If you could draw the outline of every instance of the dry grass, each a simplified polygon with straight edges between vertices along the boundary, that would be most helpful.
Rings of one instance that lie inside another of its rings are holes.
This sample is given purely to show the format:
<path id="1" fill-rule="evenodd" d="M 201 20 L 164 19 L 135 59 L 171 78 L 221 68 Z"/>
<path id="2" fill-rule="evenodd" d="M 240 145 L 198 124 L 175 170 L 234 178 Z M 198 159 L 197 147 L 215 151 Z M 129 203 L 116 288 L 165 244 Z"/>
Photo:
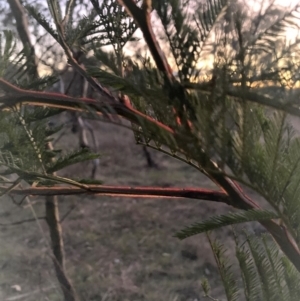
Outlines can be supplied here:
<path id="1" fill-rule="evenodd" d="M 219 298 L 223 293 L 214 261 L 204 236 L 197 236 L 182 242 L 172 236 L 185 225 L 204 219 L 214 214 L 224 212 L 227 207 L 201 201 L 189 200 L 130 199 L 122 198 L 69 196 L 60 198 L 61 216 L 73 205 L 77 206 L 63 223 L 65 246 L 68 272 L 83 301 L 147 300 L 152 301 L 188 301 L 203 300 L 200 282 L 202 277 L 208 277 L 213 288 L 212 296 Z M 1 248 L 0 253 L 0 300 L 62 300 L 54 275 L 47 245 L 48 236 L 45 221 L 40 221 L 43 234 L 37 223 L 29 223 L 19 226 L 1 226 L 0 231 Z M 159 169 L 148 169 L 141 147 L 135 145 L 133 135 L 127 130 L 110 125 L 94 122 L 100 147 L 103 156 L 97 178 L 108 184 L 115 184 L 214 187 L 212 183 L 198 172 L 183 163 L 159 153 L 152 152 L 154 159 L 159 165 Z M 10 199 L 2 198 L 0 210 L 1 224 L 32 217 L 31 207 L 21 208 L 14 205 Z M 90 175 L 91 164 L 79 164 L 61 172 L 61 174 L 81 177 Z M 70 133 L 59 142 L 61 147 L 77 147 L 77 137 Z M 43 201 L 39 199 L 30 199 L 35 202 L 34 209 L 38 216 L 43 215 Z M 229 236 L 229 229 L 224 229 L 216 235 L 226 241 Z M 15 283 L 21 287 L 22 292 L 16 292 Z M 19 295 L 20 299 L 8 299 Z"/>

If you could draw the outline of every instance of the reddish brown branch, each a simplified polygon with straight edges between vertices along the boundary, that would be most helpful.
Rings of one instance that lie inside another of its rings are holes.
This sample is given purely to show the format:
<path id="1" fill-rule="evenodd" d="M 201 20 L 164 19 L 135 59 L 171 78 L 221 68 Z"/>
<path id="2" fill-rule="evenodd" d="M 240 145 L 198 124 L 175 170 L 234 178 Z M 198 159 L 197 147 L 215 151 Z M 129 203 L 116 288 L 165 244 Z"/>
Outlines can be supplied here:
<path id="1" fill-rule="evenodd" d="M 171 188 L 149 187 L 112 186 L 89 185 L 89 191 L 80 188 L 66 187 L 35 187 L 24 189 L 14 189 L 9 193 L 13 195 L 28 195 L 37 196 L 41 195 L 45 196 L 62 195 L 73 195 L 88 194 L 124 197 L 149 198 L 186 198 L 206 200 L 209 201 L 225 203 L 239 209 L 249 210 L 252 209 L 259 209 L 260 207 L 248 197 L 246 196 L 238 185 L 232 181 L 223 177 L 223 181 L 221 178 L 217 179 L 219 183 L 223 187 L 229 192 L 229 195 L 224 192 L 199 188 Z M 298 270 L 300 270 L 300 263 L 299 259 L 300 253 L 298 248 L 293 239 L 289 236 L 285 227 L 278 225 L 275 221 L 269 220 L 271 221 L 259 221 L 272 235 L 282 250 L 293 263 Z"/>
<path id="2" fill-rule="evenodd" d="M 150 123 L 174 135 L 174 130 L 162 123 L 146 115 L 135 109 L 126 102 L 119 102 L 111 101 L 115 98 L 109 99 L 105 98 L 100 101 L 89 98 L 78 98 L 58 93 L 33 91 L 22 89 L 13 85 L 2 78 L 0 78 L 0 88 L 9 94 L 0 97 L 0 101 L 3 105 L 0 107 L 0 111 L 18 104 L 27 104 L 37 106 L 45 106 L 80 111 L 86 109 L 86 106 L 93 109 L 98 113 L 102 114 L 101 108 L 111 108 L 116 114 L 129 120 L 136 124 L 140 125 L 144 122 Z"/>
<path id="3" fill-rule="evenodd" d="M 183 104 L 187 107 L 192 115 L 195 114 L 190 106 L 188 101 L 185 97 L 183 87 L 179 86 L 178 84 L 174 85 L 176 81 L 174 77 L 173 72 L 164 53 L 161 48 L 157 40 L 152 28 L 151 21 L 152 0 L 143 0 L 142 8 L 139 8 L 133 0 L 118 0 L 119 2 L 133 18 L 142 32 L 145 40 L 147 44 L 158 69 L 165 75 L 165 79 L 170 89 L 175 94 L 180 98 L 181 105 L 177 108 L 173 108 L 174 113 L 176 122 L 179 126 L 184 126 L 190 131 L 192 128 L 192 123 L 189 119 L 184 118 L 183 113 L 186 109 Z"/>
<path id="4" fill-rule="evenodd" d="M 300 251 L 296 243 L 287 230 L 286 226 L 277 224 L 274 220 L 267 221 L 259 221 L 265 228 L 273 237 L 278 244 L 281 249 L 298 270 L 300 272 Z M 258 209 L 261 207 L 256 203 L 244 193 L 240 186 L 235 182 L 220 174 L 219 175 L 215 174 L 213 177 L 214 182 L 224 189 L 228 195 L 231 201 L 231 205 L 236 208 L 245 210 Z"/>
<path id="5" fill-rule="evenodd" d="M 230 204 L 227 194 L 220 191 L 211 190 L 200 188 L 172 188 L 150 187 L 141 187 L 119 186 L 88 185 L 88 190 L 75 187 L 64 186 L 44 187 L 33 187 L 25 189 L 15 189 L 10 192 L 10 194 L 21 195 L 30 195 L 34 196 L 41 195 L 47 196 L 54 195 L 64 195 L 87 194 L 105 195 L 131 197 L 145 197 L 150 198 L 157 197 L 161 198 L 165 197 L 172 198 L 186 198 L 206 200 Z"/>
<path id="6" fill-rule="evenodd" d="M 133 18 L 138 25 L 143 34 L 145 40 L 148 46 L 158 69 L 164 73 L 171 82 L 173 79 L 173 75 L 171 67 L 170 67 L 166 58 L 154 34 L 151 24 L 151 0 L 144 0 L 143 3 L 142 9 L 137 6 L 133 0 L 117 0 L 126 10 Z"/>

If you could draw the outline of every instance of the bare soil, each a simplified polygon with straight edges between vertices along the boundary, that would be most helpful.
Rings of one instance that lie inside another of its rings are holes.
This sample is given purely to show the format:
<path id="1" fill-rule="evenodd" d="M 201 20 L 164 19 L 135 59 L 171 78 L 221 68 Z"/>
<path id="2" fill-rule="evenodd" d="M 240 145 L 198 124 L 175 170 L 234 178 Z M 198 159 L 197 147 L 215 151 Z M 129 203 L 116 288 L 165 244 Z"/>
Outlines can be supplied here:
<path id="1" fill-rule="evenodd" d="M 203 220 L 215 214 L 223 213 L 231 209 L 224 205 L 200 200 L 176 199 L 148 199 L 93 196 L 70 196 L 59 198 L 61 217 L 73 209 L 62 222 L 67 263 L 67 271 L 83 301 L 135 301 L 139 300 L 156 301 L 189 301 L 204 300 L 200 279 L 207 276 L 212 288 L 211 295 L 215 298 L 221 298 L 224 294 L 215 263 L 205 236 L 199 235 L 181 242 L 172 236 L 186 225 Z M 45 300 L 57 301 L 63 299 L 53 271 L 50 255 L 48 231 L 45 221 L 30 222 L 14 226 L 4 226 L 4 224 L 44 216 L 43 198 L 31 198 L 32 206 L 24 199 L 22 206 L 16 206 L 12 200 L 7 197 L 2 197 L 0 209 L 0 272 L 0 300 L 22 300 L 26 301 Z M 213 183 L 195 169 L 175 159 L 161 153 L 149 150 L 159 168 L 148 168 L 141 146 L 136 145 L 133 135 L 129 130 L 111 125 L 93 121 L 93 126 L 96 132 L 99 145 L 99 151 L 103 154 L 97 174 L 97 179 L 102 180 L 107 185 L 117 184 L 124 185 L 148 185 L 166 187 L 195 187 L 216 188 Z M 60 173 L 65 176 L 89 177 L 92 166 L 92 162 L 74 165 Z M 78 137 L 69 131 L 56 145 L 64 149 L 70 149 L 78 146 Z M 229 228 L 216 232 L 213 236 L 227 243 L 229 256 L 234 251 Z"/>

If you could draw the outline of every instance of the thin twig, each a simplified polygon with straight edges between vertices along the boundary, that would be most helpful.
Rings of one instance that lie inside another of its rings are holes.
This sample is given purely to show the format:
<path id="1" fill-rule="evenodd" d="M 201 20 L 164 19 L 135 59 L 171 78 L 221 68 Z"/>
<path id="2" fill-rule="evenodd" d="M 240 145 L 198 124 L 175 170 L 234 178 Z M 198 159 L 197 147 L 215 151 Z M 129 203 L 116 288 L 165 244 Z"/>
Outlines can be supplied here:
<path id="1" fill-rule="evenodd" d="M 62 216 L 60 220 L 60 224 L 64 223 L 63 222 L 69 215 L 77 206 L 75 203 L 74 205 L 72 205 L 68 211 Z"/>
<path id="2" fill-rule="evenodd" d="M 9 223 L 0 223 L 0 226 L 4 226 L 2 227 L 8 226 L 12 226 L 19 225 L 30 222 L 35 222 L 37 220 L 45 220 L 46 217 L 42 216 L 44 217 L 39 217 L 35 218 L 27 219 L 20 221 Z"/>

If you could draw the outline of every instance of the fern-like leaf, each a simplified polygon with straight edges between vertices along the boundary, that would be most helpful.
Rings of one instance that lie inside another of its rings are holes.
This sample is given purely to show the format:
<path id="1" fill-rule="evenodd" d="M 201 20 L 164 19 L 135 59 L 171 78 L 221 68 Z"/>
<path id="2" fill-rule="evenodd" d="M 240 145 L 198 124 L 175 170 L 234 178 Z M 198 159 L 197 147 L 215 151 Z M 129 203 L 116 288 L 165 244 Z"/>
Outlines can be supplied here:
<path id="1" fill-rule="evenodd" d="M 74 151 L 61 157 L 56 161 L 55 162 L 50 164 L 47 168 L 47 173 L 52 173 L 74 164 L 90 160 L 99 159 L 100 155 L 101 154 L 91 153 L 88 149 L 84 148 L 83 149 L 76 151 Z"/>
<path id="2" fill-rule="evenodd" d="M 252 209 L 254 210 L 243 211 L 236 213 L 231 213 L 224 215 L 214 216 L 207 220 L 187 227 L 176 233 L 175 237 L 182 239 L 205 232 L 217 229 L 225 226 L 242 223 L 254 221 L 258 221 L 274 219 L 278 218 L 277 214 L 273 212 L 265 210 L 260 210 Z"/>
<path id="3" fill-rule="evenodd" d="M 225 251 L 226 251 L 223 245 L 222 245 L 217 241 L 212 241 L 209 235 L 207 235 L 209 242 L 215 258 L 219 271 L 221 278 L 225 291 L 226 296 L 228 301 L 236 301 L 239 296 L 237 284 L 237 282 L 232 272 L 232 267 L 229 263 L 229 261 L 226 255 L 225 256 Z"/>
<path id="4" fill-rule="evenodd" d="M 27 5 L 25 6 L 29 14 L 45 29 L 47 33 L 48 33 L 58 42 L 59 40 L 57 32 L 54 30 L 49 21 L 47 21 L 46 17 L 37 11 L 36 8 L 30 5 Z"/>

